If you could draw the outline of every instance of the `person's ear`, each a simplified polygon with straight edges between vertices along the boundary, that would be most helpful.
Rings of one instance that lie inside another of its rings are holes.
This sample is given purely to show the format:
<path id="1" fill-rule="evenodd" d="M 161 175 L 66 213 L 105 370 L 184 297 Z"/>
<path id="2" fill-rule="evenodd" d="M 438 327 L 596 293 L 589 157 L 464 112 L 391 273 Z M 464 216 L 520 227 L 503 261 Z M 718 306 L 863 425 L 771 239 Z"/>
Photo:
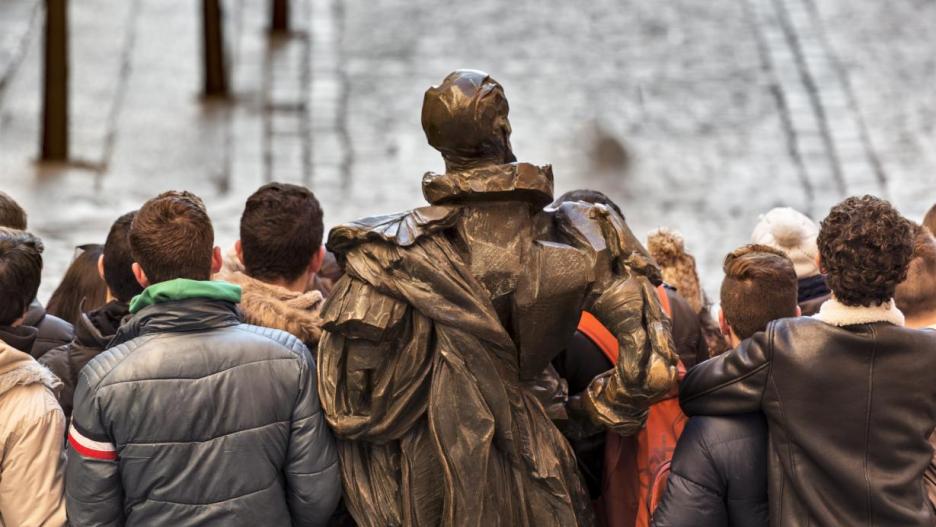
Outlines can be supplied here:
<path id="1" fill-rule="evenodd" d="M 310 275 L 316 274 L 321 268 L 324 262 L 325 255 L 326 251 L 324 246 L 320 246 L 318 251 L 314 254 L 310 260 L 308 271 Z"/>
<path id="2" fill-rule="evenodd" d="M 798 305 L 797 304 L 795 311 L 795 316 L 798 317 L 802 316 L 802 310 L 800 306 Z"/>
<path id="3" fill-rule="evenodd" d="M 820 254 L 816 254 L 816 263 L 817 267 L 819 270 L 820 274 L 826 274 L 826 269 L 824 268 Z"/>
<path id="4" fill-rule="evenodd" d="M 150 282 L 143 269 L 138 263 L 134 262 L 132 265 L 132 271 L 135 278 L 142 288 L 146 288 L 150 286 Z"/>
<path id="5" fill-rule="evenodd" d="M 719 314 L 718 318 L 719 326 L 721 332 L 725 337 L 730 338 L 731 336 L 731 329 L 724 314 L 723 310 L 719 309 Z"/>
<path id="6" fill-rule="evenodd" d="M 104 256 L 103 254 L 99 256 L 97 263 L 97 270 L 99 275 L 102 280 L 105 280 L 104 265 Z"/>
<path id="7" fill-rule="evenodd" d="M 240 264 L 245 267 L 242 245 L 241 240 L 237 240 L 234 247 L 237 258 Z"/>
<path id="8" fill-rule="evenodd" d="M 212 275 L 216 274 L 220 272 L 223 266 L 223 259 L 222 255 L 221 248 L 217 246 L 214 246 L 212 254 L 212 260 L 211 273 Z"/>

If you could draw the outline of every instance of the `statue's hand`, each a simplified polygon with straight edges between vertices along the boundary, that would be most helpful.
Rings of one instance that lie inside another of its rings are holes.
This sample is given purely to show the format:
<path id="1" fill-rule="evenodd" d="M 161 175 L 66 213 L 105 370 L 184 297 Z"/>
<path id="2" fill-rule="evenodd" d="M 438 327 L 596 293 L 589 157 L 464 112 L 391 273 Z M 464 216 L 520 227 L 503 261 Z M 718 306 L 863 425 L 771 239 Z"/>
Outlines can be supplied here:
<path id="1" fill-rule="evenodd" d="M 618 359 L 615 368 L 595 378 L 590 385 L 583 403 L 593 421 L 624 434 L 635 433 L 643 424 L 647 409 L 651 404 L 667 395 L 675 383 L 677 357 L 673 346 L 669 320 L 663 312 L 650 281 L 645 276 L 634 276 L 613 282 L 597 300 L 590 310 L 617 339 L 619 344 Z"/>

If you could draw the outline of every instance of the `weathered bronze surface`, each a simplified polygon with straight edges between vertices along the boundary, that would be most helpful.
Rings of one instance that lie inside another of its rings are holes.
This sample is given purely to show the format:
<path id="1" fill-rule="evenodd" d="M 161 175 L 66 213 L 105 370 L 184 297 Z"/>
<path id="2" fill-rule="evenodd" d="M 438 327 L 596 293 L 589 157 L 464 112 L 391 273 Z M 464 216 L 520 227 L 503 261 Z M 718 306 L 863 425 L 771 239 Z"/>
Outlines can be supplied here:
<path id="1" fill-rule="evenodd" d="M 326 330 L 318 350 L 321 400 L 329 421 L 339 439 L 348 508 L 361 526 L 569 526 L 594 524 L 591 508 L 572 451 L 550 417 L 577 431 L 600 426 L 630 435 L 642 426 L 649 403 L 669 390 L 675 378 L 675 357 L 667 323 L 652 288 L 659 275 L 655 265 L 619 215 L 604 206 L 577 202 L 551 207 L 553 182 L 551 168 L 515 162 L 509 139 L 508 104 L 501 86 L 483 72 L 460 69 L 426 92 L 422 120 L 429 143 L 444 155 L 446 174 L 425 174 L 422 187 L 430 206 L 394 215 L 362 220 L 332 229 L 327 244 L 346 268 L 323 312 Z M 620 339 L 621 357 L 616 368 L 597 378 L 584 398 L 569 405 L 549 363 L 572 337 L 583 308 L 591 311 Z"/>

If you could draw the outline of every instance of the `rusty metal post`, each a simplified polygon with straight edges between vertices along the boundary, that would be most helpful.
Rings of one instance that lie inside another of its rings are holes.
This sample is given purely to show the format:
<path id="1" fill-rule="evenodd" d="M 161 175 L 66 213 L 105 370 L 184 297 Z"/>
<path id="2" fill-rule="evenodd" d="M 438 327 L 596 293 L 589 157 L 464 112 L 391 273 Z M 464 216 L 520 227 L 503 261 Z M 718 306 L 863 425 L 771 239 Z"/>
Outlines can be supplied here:
<path id="1" fill-rule="evenodd" d="M 271 0 L 271 19 L 270 30 L 273 32 L 288 32 L 290 28 L 290 4 L 289 0 Z"/>
<path id="2" fill-rule="evenodd" d="M 68 31 L 67 0 L 46 0 L 46 12 L 44 44 L 43 100 L 41 160 L 46 161 L 66 161 L 69 156 L 69 98 Z"/>
<path id="3" fill-rule="evenodd" d="M 226 59 L 224 47 L 223 26 L 223 15 L 220 0 L 202 0 L 203 12 L 204 90 L 204 96 L 224 97 L 228 96 L 229 92 Z"/>

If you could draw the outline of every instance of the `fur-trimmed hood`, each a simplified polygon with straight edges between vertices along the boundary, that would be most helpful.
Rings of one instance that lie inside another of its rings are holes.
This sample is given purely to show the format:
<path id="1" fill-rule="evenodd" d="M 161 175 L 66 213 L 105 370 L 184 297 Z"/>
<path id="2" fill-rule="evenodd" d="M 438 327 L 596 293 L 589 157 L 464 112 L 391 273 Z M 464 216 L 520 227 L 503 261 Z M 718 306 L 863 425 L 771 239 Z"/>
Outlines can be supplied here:
<path id="1" fill-rule="evenodd" d="M 17 386 L 35 384 L 43 384 L 55 394 L 62 388 L 62 382 L 45 367 L 40 364 L 29 355 L 14 348 L 0 340 L 0 397 Z"/>
<path id="2" fill-rule="evenodd" d="M 240 306 L 246 321 L 250 324 L 282 330 L 294 335 L 310 347 L 317 345 L 320 338 L 322 321 L 319 314 L 325 299 L 322 293 L 316 290 L 300 293 L 254 279 L 239 271 L 223 274 L 223 279 L 240 286 L 242 291 Z"/>
<path id="3" fill-rule="evenodd" d="M 902 312 L 897 308 L 892 300 L 877 306 L 850 306 L 842 303 L 833 298 L 822 304 L 818 313 L 813 318 L 834 326 L 844 326 L 884 322 L 899 326 L 905 326 L 905 318 Z"/>

